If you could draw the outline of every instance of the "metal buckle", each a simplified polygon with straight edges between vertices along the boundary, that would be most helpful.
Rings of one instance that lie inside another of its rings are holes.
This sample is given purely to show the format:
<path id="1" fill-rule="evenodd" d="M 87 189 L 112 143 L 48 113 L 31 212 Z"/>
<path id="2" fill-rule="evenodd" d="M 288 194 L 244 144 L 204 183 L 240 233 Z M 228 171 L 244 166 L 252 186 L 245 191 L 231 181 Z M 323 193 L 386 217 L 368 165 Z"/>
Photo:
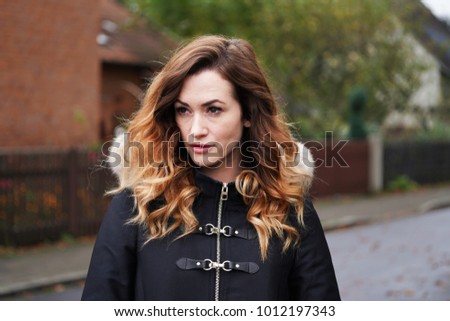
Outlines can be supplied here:
<path id="1" fill-rule="evenodd" d="M 231 226 L 228 226 L 228 225 L 224 227 L 223 228 L 221 231 L 221 232 L 224 236 L 228 237 L 232 236 L 232 230 Z"/>
<path id="2" fill-rule="evenodd" d="M 229 261 L 228 260 L 221 263 L 215 262 L 209 259 L 206 259 L 204 260 L 205 266 L 203 269 L 206 271 L 208 271 L 212 269 L 218 269 L 222 268 L 224 271 L 228 272 L 232 270 L 231 266 L 231 262 Z M 226 266 L 228 265 L 229 267 Z"/>
<path id="3" fill-rule="evenodd" d="M 205 232 L 203 232 L 207 235 L 219 234 L 223 234 L 224 236 L 228 237 L 232 236 L 232 230 L 231 226 L 226 226 L 221 229 L 220 229 L 212 224 L 210 223 L 209 223 L 205 225 Z"/>
<path id="4" fill-rule="evenodd" d="M 217 229 L 213 224 L 209 223 L 205 225 L 205 234 L 207 235 L 211 235 L 217 233 L 216 231 Z"/>
<path id="5" fill-rule="evenodd" d="M 232 270 L 231 266 L 231 262 L 227 260 L 227 261 L 222 262 L 221 267 L 224 271 L 228 272 Z M 229 268 L 227 268 L 226 269 L 225 264 L 228 264 L 229 266 Z"/>
<path id="6" fill-rule="evenodd" d="M 202 268 L 206 271 L 207 271 L 211 270 L 213 267 L 212 265 L 213 261 L 209 259 L 204 259 L 205 267 Z"/>

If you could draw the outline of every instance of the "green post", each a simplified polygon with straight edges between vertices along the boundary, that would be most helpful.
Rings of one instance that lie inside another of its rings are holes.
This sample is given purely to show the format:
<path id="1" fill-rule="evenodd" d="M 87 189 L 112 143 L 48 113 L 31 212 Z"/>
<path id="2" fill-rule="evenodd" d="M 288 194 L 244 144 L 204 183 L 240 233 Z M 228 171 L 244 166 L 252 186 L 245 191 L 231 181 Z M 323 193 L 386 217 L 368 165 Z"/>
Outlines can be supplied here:
<path id="1" fill-rule="evenodd" d="M 359 87 L 352 90 L 349 96 L 350 104 L 350 120 L 349 139 L 362 140 L 367 138 L 367 132 L 362 115 L 366 103 L 367 95 L 365 89 Z"/>

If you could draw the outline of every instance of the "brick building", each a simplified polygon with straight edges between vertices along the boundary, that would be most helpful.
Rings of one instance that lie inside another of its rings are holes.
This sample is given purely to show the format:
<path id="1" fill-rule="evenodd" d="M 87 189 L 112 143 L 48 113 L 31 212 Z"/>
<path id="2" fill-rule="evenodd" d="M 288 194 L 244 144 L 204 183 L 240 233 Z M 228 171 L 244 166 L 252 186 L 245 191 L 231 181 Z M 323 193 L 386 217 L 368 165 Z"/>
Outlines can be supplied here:
<path id="1" fill-rule="evenodd" d="M 175 47 L 175 43 L 156 30 L 152 31 L 142 24 L 134 23 L 130 13 L 112 0 L 80 0 L 74 1 L 44 0 L 38 1 L 17 0 L 4 2 L 0 11 L 0 36 L 2 47 L 0 54 L 0 111 L 2 115 L 0 148 L 51 147 L 62 147 L 91 146 L 108 139 L 120 116 L 127 117 L 134 109 L 139 91 L 155 68 L 151 61 L 157 61 L 165 50 Z"/>
<path id="2" fill-rule="evenodd" d="M 99 54 L 102 66 L 101 83 L 102 92 L 101 109 L 100 137 L 102 141 L 111 140 L 114 127 L 120 123 L 122 118 L 127 118 L 135 109 L 140 95 L 154 71 L 158 69 L 168 52 L 176 47 L 177 43 L 164 35 L 158 30 L 135 19 L 128 10 L 111 0 L 101 0 L 100 21 L 100 31 L 97 37 L 97 41 L 100 49 Z"/>

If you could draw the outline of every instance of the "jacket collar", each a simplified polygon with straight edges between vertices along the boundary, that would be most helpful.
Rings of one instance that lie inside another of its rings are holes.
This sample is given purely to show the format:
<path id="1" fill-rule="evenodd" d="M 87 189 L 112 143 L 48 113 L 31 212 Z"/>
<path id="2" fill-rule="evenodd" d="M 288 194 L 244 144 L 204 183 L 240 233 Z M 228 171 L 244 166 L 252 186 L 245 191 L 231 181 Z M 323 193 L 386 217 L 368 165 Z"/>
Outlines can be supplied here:
<path id="1" fill-rule="evenodd" d="M 218 197 L 222 191 L 223 183 L 210 177 L 199 170 L 195 168 L 193 168 L 195 184 L 201 191 L 203 195 L 214 197 Z M 229 199 L 238 199 L 242 197 L 237 190 L 235 182 L 227 183 Z"/>

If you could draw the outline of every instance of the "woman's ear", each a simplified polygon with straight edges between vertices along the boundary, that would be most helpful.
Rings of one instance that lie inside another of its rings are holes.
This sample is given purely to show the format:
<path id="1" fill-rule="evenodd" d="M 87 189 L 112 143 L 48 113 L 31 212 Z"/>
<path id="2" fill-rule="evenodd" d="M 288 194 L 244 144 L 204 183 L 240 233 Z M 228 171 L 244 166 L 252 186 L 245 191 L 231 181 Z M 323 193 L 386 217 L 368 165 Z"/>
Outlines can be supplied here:
<path id="1" fill-rule="evenodd" d="M 248 127 L 247 128 L 251 127 L 251 124 L 249 120 L 244 120 L 244 124 L 243 122 L 244 127 Z"/>

